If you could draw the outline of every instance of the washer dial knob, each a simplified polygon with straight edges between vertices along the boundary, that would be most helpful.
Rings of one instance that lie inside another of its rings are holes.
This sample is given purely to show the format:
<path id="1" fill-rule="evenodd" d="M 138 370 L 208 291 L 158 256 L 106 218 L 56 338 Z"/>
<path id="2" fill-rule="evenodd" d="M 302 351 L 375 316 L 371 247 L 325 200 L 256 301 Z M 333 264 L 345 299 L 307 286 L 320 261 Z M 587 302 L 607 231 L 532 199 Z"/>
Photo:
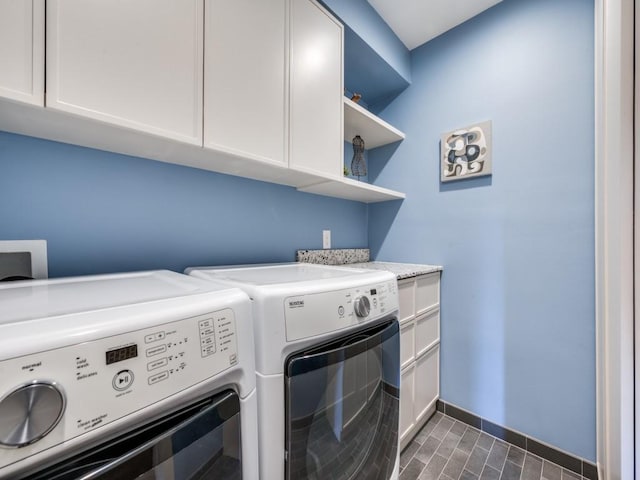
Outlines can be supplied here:
<path id="1" fill-rule="evenodd" d="M 36 442 L 48 434 L 58 423 L 62 417 L 65 407 L 65 399 L 63 394 L 57 386 L 53 383 L 36 381 L 32 383 L 19 387 L 0 400 L 0 446 L 13 447 L 22 447 Z"/>
<path id="2" fill-rule="evenodd" d="M 370 311 L 370 303 L 368 297 L 364 296 L 359 296 L 361 297 L 356 298 L 354 302 L 354 308 L 355 312 L 358 317 L 365 317 L 369 315 Z"/>

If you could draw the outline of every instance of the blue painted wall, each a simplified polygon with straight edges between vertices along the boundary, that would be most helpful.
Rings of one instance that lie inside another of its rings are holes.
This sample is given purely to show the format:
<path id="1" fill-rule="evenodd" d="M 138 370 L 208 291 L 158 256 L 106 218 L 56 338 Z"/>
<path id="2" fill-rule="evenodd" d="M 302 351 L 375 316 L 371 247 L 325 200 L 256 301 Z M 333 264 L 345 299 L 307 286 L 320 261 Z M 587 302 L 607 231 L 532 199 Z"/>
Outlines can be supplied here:
<path id="1" fill-rule="evenodd" d="M 0 239 L 48 239 L 49 271 L 52 277 L 71 275 L 164 268 L 181 271 L 189 265 L 226 264 L 294 261 L 296 248 L 322 248 L 322 229 L 331 229 L 333 247 L 343 248 L 367 245 L 367 208 L 364 204 L 297 192 L 292 188 L 158 162 L 0 132 Z"/>
<path id="2" fill-rule="evenodd" d="M 380 114 L 407 134 L 403 143 L 370 151 L 370 178 L 382 185 L 408 193 L 406 201 L 371 205 L 369 242 L 375 259 L 443 264 L 441 324 L 441 398 L 489 419 L 594 462 L 595 453 L 594 200 L 594 4 L 592 0 L 507 0 L 412 52 L 412 85 Z M 444 184 L 439 183 L 439 138 L 442 133 L 484 120 L 493 121 L 493 176 Z"/>
<path id="3" fill-rule="evenodd" d="M 368 2 L 367 0 L 321 0 L 325 5 L 352 30 L 361 38 L 407 81 L 411 82 L 411 68 L 409 51 L 402 42 Z"/>
<path id="4" fill-rule="evenodd" d="M 322 0 L 325 6 L 344 23 L 344 82 L 347 92 L 359 92 L 362 96 L 362 102 L 377 111 L 377 104 L 386 104 L 411 83 L 411 68 L 409 51 L 371 5 L 365 0 Z"/>

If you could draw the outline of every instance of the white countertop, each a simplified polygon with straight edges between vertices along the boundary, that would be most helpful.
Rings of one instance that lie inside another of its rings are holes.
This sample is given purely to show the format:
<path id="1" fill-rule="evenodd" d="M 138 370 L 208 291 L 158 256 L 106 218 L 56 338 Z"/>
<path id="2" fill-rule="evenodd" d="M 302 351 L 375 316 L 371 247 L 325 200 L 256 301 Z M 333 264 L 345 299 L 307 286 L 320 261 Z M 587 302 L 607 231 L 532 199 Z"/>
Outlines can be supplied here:
<path id="1" fill-rule="evenodd" d="M 366 269 L 390 271 L 396 275 L 398 280 L 400 280 L 443 270 L 442 266 L 421 264 L 396 263 L 390 262 L 385 262 L 373 261 L 371 262 L 367 262 L 347 264 L 341 265 L 344 267 L 348 267 Z"/>

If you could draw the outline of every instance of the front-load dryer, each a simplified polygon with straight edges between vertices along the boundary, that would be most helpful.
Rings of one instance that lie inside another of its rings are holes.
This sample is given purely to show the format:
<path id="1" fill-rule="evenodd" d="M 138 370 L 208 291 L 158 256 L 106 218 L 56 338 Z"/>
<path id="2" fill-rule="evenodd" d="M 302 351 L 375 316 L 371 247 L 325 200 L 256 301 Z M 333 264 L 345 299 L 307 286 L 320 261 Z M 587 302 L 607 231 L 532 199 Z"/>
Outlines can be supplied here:
<path id="1" fill-rule="evenodd" d="M 262 479 L 278 479 L 385 480 L 397 478 L 399 469 L 398 442 L 400 372 L 397 283 L 394 275 L 387 272 L 304 264 L 277 264 L 215 268 L 190 268 L 187 273 L 200 278 L 218 281 L 243 289 L 252 298 L 255 337 L 259 428 L 260 475 Z"/>
<path id="2" fill-rule="evenodd" d="M 140 478 L 204 479 L 258 479 L 257 421 L 251 307 L 248 297 L 241 290 L 168 271 L 155 271 L 0 284 L 0 479 L 127 479 Z"/>

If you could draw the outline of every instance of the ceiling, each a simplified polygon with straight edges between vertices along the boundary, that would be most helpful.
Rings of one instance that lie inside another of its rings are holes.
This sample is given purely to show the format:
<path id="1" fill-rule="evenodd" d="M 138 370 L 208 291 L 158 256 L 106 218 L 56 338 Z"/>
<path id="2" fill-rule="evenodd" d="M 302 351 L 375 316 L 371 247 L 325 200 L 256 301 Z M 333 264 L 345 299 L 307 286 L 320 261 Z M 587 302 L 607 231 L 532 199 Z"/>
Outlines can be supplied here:
<path id="1" fill-rule="evenodd" d="M 386 22 L 409 50 L 413 49 L 452 28 L 462 23 L 503 0 L 367 0 Z"/>

